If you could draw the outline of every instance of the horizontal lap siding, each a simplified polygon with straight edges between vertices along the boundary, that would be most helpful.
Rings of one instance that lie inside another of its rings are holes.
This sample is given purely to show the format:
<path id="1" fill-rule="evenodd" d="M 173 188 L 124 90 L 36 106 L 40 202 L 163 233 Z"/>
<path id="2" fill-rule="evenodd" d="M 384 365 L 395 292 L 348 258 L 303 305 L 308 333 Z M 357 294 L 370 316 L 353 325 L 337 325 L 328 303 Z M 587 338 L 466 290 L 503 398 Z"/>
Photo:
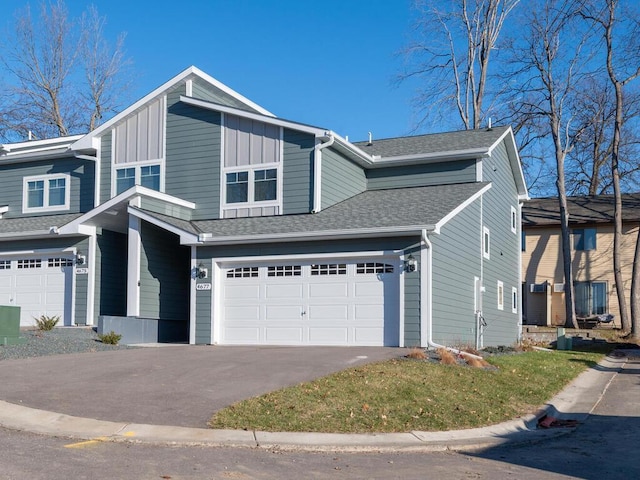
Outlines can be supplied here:
<path id="1" fill-rule="evenodd" d="M 476 200 L 446 224 L 441 230 L 441 234 L 432 236 L 433 254 L 433 284 L 432 305 L 433 330 L 432 337 L 435 342 L 448 345 L 459 344 L 475 345 L 474 277 L 481 277 L 481 265 L 480 261 L 481 251 L 480 200 Z"/>
<path id="2" fill-rule="evenodd" d="M 475 182 L 476 176 L 475 159 L 453 162 L 443 162 L 430 164 L 372 169 L 367 171 L 367 188 L 371 190 L 378 189 L 397 188 Z"/>
<path id="3" fill-rule="evenodd" d="M 315 140 L 314 136 L 307 134 L 285 129 L 283 137 L 283 214 L 290 214 L 309 213 L 312 209 L 313 190 L 312 186 L 313 172 L 313 152 Z"/>
<path id="4" fill-rule="evenodd" d="M 195 98 L 219 104 L 237 108 L 249 111 L 256 111 L 248 107 L 244 103 L 227 93 L 213 87 L 209 84 L 197 78 L 193 80 L 192 89 L 192 96 Z"/>
<path id="5" fill-rule="evenodd" d="M 193 220 L 219 218 L 220 200 L 220 150 L 221 130 L 219 113 L 193 107 L 177 102 L 178 93 L 172 93 L 168 100 L 165 191 L 168 194 L 196 203 L 197 207 L 193 214 Z"/>
<path id="6" fill-rule="evenodd" d="M 344 156 L 330 148 L 322 149 L 321 197 L 322 195 L 321 207 L 326 208 L 345 200 L 366 190 L 367 182 L 363 169 L 347 159 Z"/>
<path id="7" fill-rule="evenodd" d="M 95 163 L 91 161 L 74 158 L 68 159 L 57 159 L 53 161 L 38 161 L 0 166 L 0 190 L 2 194 L 0 206 L 5 205 L 9 206 L 9 211 L 3 214 L 3 218 L 11 218 L 43 215 L 43 213 L 22 213 L 23 205 L 23 177 L 56 174 L 70 174 L 70 208 L 66 210 L 53 211 L 46 214 L 87 212 L 93 207 L 93 200 Z"/>
<path id="8" fill-rule="evenodd" d="M 484 337 L 484 345 L 510 345 L 517 341 L 519 334 L 519 315 L 512 312 L 512 287 L 520 288 L 519 256 L 520 228 L 519 222 L 517 222 L 516 234 L 511 231 L 511 207 L 518 209 L 517 191 L 504 142 L 494 149 L 491 157 L 483 160 L 483 180 L 491 182 L 492 188 L 483 195 L 483 209 L 484 225 L 490 228 L 491 242 L 490 259 L 484 261 L 484 288 L 483 315 L 487 324 Z M 498 280 L 504 283 L 504 310 L 498 310 Z"/>

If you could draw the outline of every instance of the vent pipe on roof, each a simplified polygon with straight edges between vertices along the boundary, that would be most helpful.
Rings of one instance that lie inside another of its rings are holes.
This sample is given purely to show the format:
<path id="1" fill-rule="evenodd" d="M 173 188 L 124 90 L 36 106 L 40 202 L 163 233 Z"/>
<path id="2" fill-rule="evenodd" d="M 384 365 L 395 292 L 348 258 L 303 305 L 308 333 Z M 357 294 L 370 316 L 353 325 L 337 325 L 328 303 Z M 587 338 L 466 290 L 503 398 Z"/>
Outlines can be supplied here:
<path id="1" fill-rule="evenodd" d="M 368 146 L 372 145 L 373 141 L 372 143 L 372 132 L 368 132 L 368 144 L 367 144 Z"/>
<path id="2" fill-rule="evenodd" d="M 488 119 L 488 125 L 487 130 L 492 130 L 492 120 L 490 116 Z"/>

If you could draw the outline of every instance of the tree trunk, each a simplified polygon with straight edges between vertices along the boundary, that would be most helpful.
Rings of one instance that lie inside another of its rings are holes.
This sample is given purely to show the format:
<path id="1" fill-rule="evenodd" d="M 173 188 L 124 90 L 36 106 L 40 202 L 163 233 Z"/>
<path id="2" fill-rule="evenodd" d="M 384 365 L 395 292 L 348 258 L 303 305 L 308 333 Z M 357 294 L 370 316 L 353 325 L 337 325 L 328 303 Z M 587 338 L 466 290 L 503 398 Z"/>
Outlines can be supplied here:
<path id="1" fill-rule="evenodd" d="M 632 274 L 631 293 L 631 331 L 630 335 L 633 340 L 640 340 L 640 258 L 640 224 L 638 227 L 634 257 Z"/>

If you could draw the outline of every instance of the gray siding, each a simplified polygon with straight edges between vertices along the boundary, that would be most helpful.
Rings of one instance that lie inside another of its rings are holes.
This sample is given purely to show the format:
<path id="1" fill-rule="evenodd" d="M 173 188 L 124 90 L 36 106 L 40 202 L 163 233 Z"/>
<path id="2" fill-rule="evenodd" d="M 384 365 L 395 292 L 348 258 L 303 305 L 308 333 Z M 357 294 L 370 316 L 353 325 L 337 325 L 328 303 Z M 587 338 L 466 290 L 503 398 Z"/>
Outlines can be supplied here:
<path id="1" fill-rule="evenodd" d="M 367 181 L 364 170 L 330 147 L 322 150 L 322 165 L 321 208 L 327 208 L 331 206 L 366 190 L 367 186 Z"/>
<path id="2" fill-rule="evenodd" d="M 176 101 L 181 92 L 173 92 L 168 98 L 168 107 L 166 152 L 165 193 L 196 203 L 198 208 L 193 214 L 193 220 L 219 218 L 220 198 L 220 146 L 221 130 L 219 113 L 192 107 Z"/>
<path id="3" fill-rule="evenodd" d="M 511 206 L 517 209 L 518 203 L 516 186 L 508 159 L 505 145 L 501 144 L 494 151 L 491 158 L 483 160 L 483 180 L 492 182 L 492 187 L 483 197 L 483 209 L 484 225 L 490 228 L 491 244 L 490 259 L 484 261 L 484 285 L 486 290 L 484 294 L 483 313 L 488 326 L 485 331 L 484 345 L 511 345 L 517 340 L 519 328 L 518 323 L 518 314 L 512 312 L 511 292 L 513 287 L 519 287 L 520 272 L 518 267 L 520 252 L 519 248 L 520 222 L 516 222 L 518 227 L 515 234 L 511 230 Z M 497 280 L 504 282 L 504 310 L 498 310 L 497 304 Z"/>
<path id="4" fill-rule="evenodd" d="M 283 150 L 283 214 L 290 214 L 309 213 L 313 207 L 313 155 L 315 140 L 315 136 L 285 129 L 283 139 L 284 143 Z"/>
<path id="5" fill-rule="evenodd" d="M 158 213 L 189 221 L 192 217 L 193 209 L 188 208 L 173 204 L 168 203 L 162 200 L 145 197 L 141 199 L 141 209 L 147 210 Z"/>
<path id="6" fill-rule="evenodd" d="M 476 175 L 475 160 L 465 160 L 463 161 L 452 161 L 429 164 L 395 167 L 390 167 L 367 170 L 367 189 L 380 189 L 409 187 L 476 182 Z"/>
<path id="7" fill-rule="evenodd" d="M 413 272 L 403 272 L 404 290 L 404 312 L 405 318 L 404 343 L 406 347 L 421 346 L 421 315 L 420 274 L 419 272 L 422 265 L 422 259 L 419 247 L 412 247 L 404 251 L 406 255 L 411 254 L 418 262 L 418 269 Z"/>
<path id="8" fill-rule="evenodd" d="M 0 243 L 0 254 L 7 252 L 25 251 L 34 250 L 45 250 L 54 251 L 74 247 L 78 250 L 86 254 L 88 250 L 88 239 L 75 237 L 75 238 L 58 237 L 49 239 L 39 239 L 19 241 L 4 241 Z M 87 324 L 87 303 L 88 281 L 89 275 L 75 275 L 74 271 L 75 279 L 75 315 L 72 321 L 74 324 L 83 325 Z"/>
<path id="9" fill-rule="evenodd" d="M 212 290 L 195 290 L 196 297 L 195 344 L 210 344 L 212 336 Z M 198 260 L 208 271 L 211 276 L 212 266 L 211 257 L 207 258 L 205 254 L 203 257 Z M 196 283 L 212 283 L 211 277 L 204 279 L 198 279 Z"/>
<path id="10" fill-rule="evenodd" d="M 96 258 L 93 262 L 96 277 L 95 294 L 95 313 L 94 324 L 97 324 L 98 316 L 105 315 L 122 316 L 126 315 L 127 285 L 127 260 L 128 252 L 127 235 L 107 230 L 102 230 L 97 233 L 96 244 Z"/>
<path id="11" fill-rule="evenodd" d="M 430 237 L 433 245 L 432 304 L 432 338 L 437 343 L 448 345 L 468 345 L 475 346 L 476 330 L 474 303 L 474 277 L 481 278 L 481 200 L 478 199 L 452 219 L 442 228 L 441 234 Z"/>
<path id="12" fill-rule="evenodd" d="M 100 146 L 101 156 L 100 189 L 100 203 L 103 203 L 107 201 L 111 198 L 111 172 L 112 166 L 111 167 L 112 158 L 112 135 L 110 131 L 102 137 Z"/>
<path id="13" fill-rule="evenodd" d="M 194 98 L 208 101 L 219 104 L 237 108 L 243 110 L 255 112 L 255 110 L 250 108 L 240 101 L 239 100 L 201 80 L 196 78 L 193 82 L 192 94 Z"/>
<path id="14" fill-rule="evenodd" d="M 141 235 L 140 296 L 140 316 L 166 320 L 177 320 L 184 321 L 186 325 L 189 318 L 190 251 L 188 247 L 180 246 L 177 236 L 166 232 L 146 222 L 142 222 Z"/>
<path id="15" fill-rule="evenodd" d="M 22 213 L 23 203 L 23 178 L 29 176 L 56 174 L 70 174 L 70 209 L 44 213 L 48 215 L 59 213 L 72 213 L 85 212 L 93 208 L 93 198 L 95 165 L 93 161 L 72 158 L 5 165 L 0 166 L 0 205 L 9 205 L 9 211 L 3 215 L 3 218 L 11 218 L 43 215 L 43 213 Z"/>

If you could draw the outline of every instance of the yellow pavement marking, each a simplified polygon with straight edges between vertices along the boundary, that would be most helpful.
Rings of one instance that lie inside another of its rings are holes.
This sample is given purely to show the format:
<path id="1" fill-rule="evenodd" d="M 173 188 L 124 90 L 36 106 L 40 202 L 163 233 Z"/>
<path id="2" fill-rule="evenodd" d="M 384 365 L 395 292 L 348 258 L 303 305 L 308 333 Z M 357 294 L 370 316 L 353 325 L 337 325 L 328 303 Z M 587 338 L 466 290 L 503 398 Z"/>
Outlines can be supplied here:
<path id="1" fill-rule="evenodd" d="M 63 446 L 66 448 L 82 448 L 98 444 L 103 442 L 107 440 L 107 438 L 105 437 L 97 437 L 97 438 L 85 441 L 73 443 L 65 445 Z"/>

